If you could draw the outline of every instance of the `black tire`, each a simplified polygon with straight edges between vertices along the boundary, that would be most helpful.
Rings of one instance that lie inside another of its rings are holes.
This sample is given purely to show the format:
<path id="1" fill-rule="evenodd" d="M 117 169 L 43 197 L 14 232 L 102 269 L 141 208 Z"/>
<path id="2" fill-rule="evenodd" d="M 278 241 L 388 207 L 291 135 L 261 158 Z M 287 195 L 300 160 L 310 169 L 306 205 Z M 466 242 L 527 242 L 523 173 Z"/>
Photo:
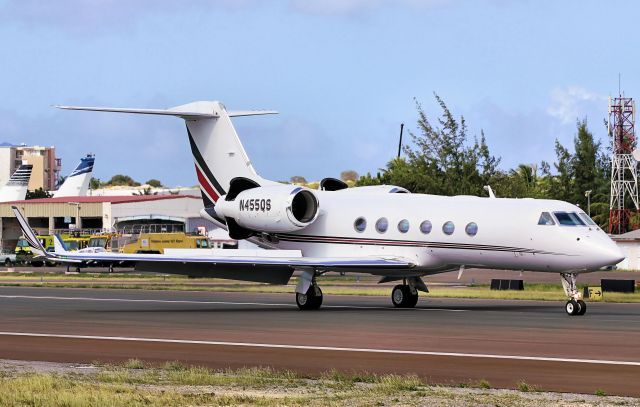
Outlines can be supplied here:
<path id="1" fill-rule="evenodd" d="M 565 311 L 566 311 L 568 315 L 573 316 L 577 315 L 580 311 L 580 307 L 579 303 L 575 300 L 571 299 L 565 304 Z"/>
<path id="2" fill-rule="evenodd" d="M 8 258 L 6 258 L 4 262 L 4 264 L 6 267 L 10 267 L 12 263 L 10 259 Z"/>
<path id="3" fill-rule="evenodd" d="M 43 261 L 32 261 L 30 262 L 31 266 L 36 267 L 41 267 L 45 264 L 44 263 Z"/>
<path id="4" fill-rule="evenodd" d="M 296 302 L 300 310 L 316 310 L 320 308 L 322 304 L 323 298 L 322 292 L 319 287 L 311 286 L 306 294 L 296 293 Z"/>
<path id="5" fill-rule="evenodd" d="M 418 298 L 418 294 L 413 294 L 409 286 L 407 285 L 396 285 L 392 291 L 392 302 L 395 307 L 400 308 L 413 308 L 417 304 Z"/>
<path id="6" fill-rule="evenodd" d="M 587 309 L 586 301 L 585 303 L 583 300 L 579 300 L 577 301 L 580 307 L 580 309 L 577 315 L 579 315 L 581 316 L 585 314 Z"/>

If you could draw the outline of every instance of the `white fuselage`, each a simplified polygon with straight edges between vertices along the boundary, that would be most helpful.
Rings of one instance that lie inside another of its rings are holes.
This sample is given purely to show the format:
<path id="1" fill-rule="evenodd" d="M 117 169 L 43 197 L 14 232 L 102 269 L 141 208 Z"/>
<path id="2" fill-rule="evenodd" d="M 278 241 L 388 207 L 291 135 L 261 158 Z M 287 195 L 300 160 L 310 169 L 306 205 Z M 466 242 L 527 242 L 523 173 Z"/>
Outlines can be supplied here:
<path id="1" fill-rule="evenodd" d="M 442 196 L 418 194 L 377 193 L 368 188 L 354 188 L 340 191 L 315 191 L 320 205 L 320 214 L 313 223 L 300 231 L 275 234 L 268 245 L 273 248 L 301 250 L 305 257 L 385 256 L 405 259 L 416 265 L 415 271 L 424 274 L 450 270 L 461 266 L 553 272 L 585 272 L 616 264 L 624 257 L 613 241 L 597 226 L 570 226 L 538 224 L 541 213 L 566 212 L 584 213 L 580 208 L 562 201 L 531 199 L 484 198 L 469 196 Z M 388 227 L 385 232 L 378 232 L 376 222 L 381 218 L 387 218 Z M 357 231 L 354 223 L 359 218 L 364 218 L 367 224 L 363 231 Z M 426 220 L 430 221 L 432 227 L 430 233 L 423 233 L 419 225 Z M 465 227 L 472 222 L 477 225 L 477 233 L 473 235 L 466 234 Z M 447 235 L 442 228 L 446 222 L 453 222 L 454 232 Z M 403 233 L 398 227 L 400 220 L 408 221 L 409 229 Z"/>

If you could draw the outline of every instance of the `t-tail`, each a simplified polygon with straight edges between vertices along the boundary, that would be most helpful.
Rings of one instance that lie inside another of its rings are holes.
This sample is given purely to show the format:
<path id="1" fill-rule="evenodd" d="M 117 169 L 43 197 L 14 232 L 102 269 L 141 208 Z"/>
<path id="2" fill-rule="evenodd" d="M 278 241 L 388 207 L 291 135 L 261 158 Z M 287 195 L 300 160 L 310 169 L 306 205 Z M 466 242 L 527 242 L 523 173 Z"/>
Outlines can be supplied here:
<path id="1" fill-rule="evenodd" d="M 264 179 L 257 174 L 243 146 L 231 121 L 232 117 L 273 114 L 278 112 L 261 110 L 257 111 L 228 111 L 222 103 L 217 101 L 199 101 L 171 108 L 166 110 L 95 107 L 57 106 L 62 109 L 158 115 L 166 115 L 179 117 L 185 120 L 189 142 L 194 160 L 196 174 L 206 210 L 212 210 L 219 198 L 228 192 L 232 179 L 240 177 L 249 179 L 262 186 L 276 184 L 275 182 Z"/>
<path id="2" fill-rule="evenodd" d="M 25 199 L 31 174 L 33 167 L 31 164 L 21 164 L 8 181 L 6 185 L 0 187 L 0 202 L 7 202 L 23 200 Z"/>
<path id="3" fill-rule="evenodd" d="M 71 174 L 68 175 L 64 182 L 53 195 L 54 198 L 61 197 L 82 196 L 86 196 L 93 170 L 95 158 L 94 156 L 89 154 L 85 157 L 81 158 L 80 162 Z"/>

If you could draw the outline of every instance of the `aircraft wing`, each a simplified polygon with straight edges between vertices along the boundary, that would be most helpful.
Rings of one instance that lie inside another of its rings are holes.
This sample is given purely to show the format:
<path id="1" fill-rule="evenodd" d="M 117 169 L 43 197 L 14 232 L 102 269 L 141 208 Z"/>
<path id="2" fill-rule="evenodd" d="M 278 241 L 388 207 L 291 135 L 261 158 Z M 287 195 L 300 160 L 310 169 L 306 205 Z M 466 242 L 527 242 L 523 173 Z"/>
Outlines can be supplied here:
<path id="1" fill-rule="evenodd" d="M 83 253 L 66 251 L 58 236 L 54 239 L 55 252 L 47 252 L 41 244 L 17 207 L 12 206 L 15 215 L 18 219 L 25 238 L 34 252 L 54 262 L 75 264 L 88 263 L 135 264 L 135 270 L 187 275 L 197 277 L 213 277 L 281 284 L 286 284 L 295 269 L 313 269 L 321 271 L 359 271 L 364 272 L 409 269 L 415 265 L 403 259 L 388 257 L 303 257 L 299 251 L 282 251 L 283 255 L 266 251 L 264 255 L 259 255 L 255 250 L 253 255 L 234 255 L 233 250 L 226 256 L 216 251 L 208 252 L 203 248 L 203 255 L 190 253 L 183 255 L 176 254 L 180 251 L 174 251 L 170 254 L 130 254 L 105 252 L 101 253 Z"/>

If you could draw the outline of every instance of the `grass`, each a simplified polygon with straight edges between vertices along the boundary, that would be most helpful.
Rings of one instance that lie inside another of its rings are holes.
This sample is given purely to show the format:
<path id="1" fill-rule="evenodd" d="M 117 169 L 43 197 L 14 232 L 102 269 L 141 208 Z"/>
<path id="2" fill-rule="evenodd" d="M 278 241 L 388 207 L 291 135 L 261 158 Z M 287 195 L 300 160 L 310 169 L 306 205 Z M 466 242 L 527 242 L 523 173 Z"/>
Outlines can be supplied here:
<path id="1" fill-rule="evenodd" d="M 565 404 L 571 402 L 571 396 L 549 393 L 533 393 L 533 387 L 522 381 L 516 384 L 516 390 L 491 390 L 488 381 L 482 380 L 475 386 L 448 387 L 428 384 L 417 376 L 358 374 L 330 371 L 318 376 L 306 376 L 290 371 L 278 371 L 267 368 L 248 368 L 233 370 L 213 370 L 203 367 L 185 365 L 179 362 L 170 362 L 154 367 L 135 358 L 118 365 L 100 364 L 96 371 L 80 373 L 67 369 L 57 373 L 21 373 L 0 370 L 0 406 L 106 406 L 125 405 L 129 406 L 236 405 L 264 406 L 271 405 L 309 406 L 434 405 L 511 405 L 528 406 Z M 607 396 L 597 389 L 594 396 L 585 395 L 586 402 L 580 405 L 597 405 L 603 403 L 623 405 L 631 405 L 639 400 Z"/>
<path id="2" fill-rule="evenodd" d="M 37 287 L 45 285 L 49 287 L 76 288 L 134 289 L 223 292 L 284 293 L 293 293 L 297 280 L 294 276 L 289 285 L 283 286 L 242 282 L 212 278 L 189 279 L 183 276 L 130 273 L 82 273 L 71 276 L 62 274 L 37 272 L 35 273 L 13 273 L 0 276 L 0 286 L 22 286 Z M 525 284 L 525 291 L 510 291 L 490 290 L 486 284 L 457 287 L 433 285 L 430 289 L 430 293 L 422 297 L 431 298 L 507 299 L 516 300 L 532 300 L 565 301 L 566 297 L 560 284 L 538 284 Z M 331 295 L 388 296 L 392 285 L 375 285 L 376 281 L 368 277 L 327 275 L 321 278 L 323 293 Z M 603 301 L 608 302 L 624 302 L 631 303 L 640 302 L 640 291 L 632 294 L 618 293 L 605 293 Z M 585 286 L 579 286 L 580 292 Z"/>
<path id="3" fill-rule="evenodd" d="M 135 281 L 119 283 L 110 282 L 108 278 L 101 277 L 95 278 L 82 277 L 87 281 L 65 281 L 61 278 L 52 278 L 47 276 L 42 282 L 40 276 L 21 276 L 22 281 L 12 278 L 0 278 L 0 286 L 12 286 L 39 287 L 44 285 L 48 287 L 71 288 L 135 289 L 222 292 L 284 293 L 293 293 L 295 285 L 291 284 L 284 286 L 262 284 L 236 283 L 227 281 L 222 284 L 217 285 L 221 280 L 211 281 L 212 278 L 195 285 L 191 279 L 167 278 L 167 283 L 159 277 Z M 480 299 L 533 300 L 556 301 L 565 301 L 566 297 L 560 285 L 546 284 L 527 284 L 524 291 L 510 291 L 490 290 L 488 285 L 481 285 L 462 287 L 431 286 L 429 294 L 422 294 L 422 298 L 457 298 Z M 373 286 L 360 286 L 333 283 L 329 281 L 321 280 L 322 289 L 325 294 L 334 295 L 389 296 L 391 286 L 387 285 Z M 604 293 L 603 302 L 630 303 L 640 303 L 640 292 L 630 294 L 624 293 Z M 154 281 L 162 283 L 153 284 Z"/>

